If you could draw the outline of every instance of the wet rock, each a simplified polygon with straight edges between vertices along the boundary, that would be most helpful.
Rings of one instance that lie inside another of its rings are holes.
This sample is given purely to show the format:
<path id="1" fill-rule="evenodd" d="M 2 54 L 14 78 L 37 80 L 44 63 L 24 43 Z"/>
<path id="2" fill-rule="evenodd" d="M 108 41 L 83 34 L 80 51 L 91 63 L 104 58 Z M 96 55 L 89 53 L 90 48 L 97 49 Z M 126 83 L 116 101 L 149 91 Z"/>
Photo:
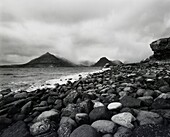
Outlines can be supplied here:
<path id="1" fill-rule="evenodd" d="M 141 106 L 141 100 L 128 96 L 124 96 L 120 101 L 121 104 L 122 102 L 123 107 L 129 107 L 136 108 Z"/>
<path id="2" fill-rule="evenodd" d="M 20 114 L 16 114 L 13 116 L 13 120 L 16 121 L 23 121 L 25 118 L 25 114 L 22 114 L 18 113 Z"/>
<path id="3" fill-rule="evenodd" d="M 23 93 L 18 93 L 14 95 L 14 98 L 17 99 L 22 99 L 27 98 L 27 93 L 25 92 L 21 92 Z"/>
<path id="4" fill-rule="evenodd" d="M 60 109 L 62 108 L 63 104 L 61 99 L 57 99 L 54 104 L 55 104 L 55 107 L 54 108 L 59 110 Z"/>
<path id="5" fill-rule="evenodd" d="M 88 124 L 89 122 L 89 117 L 87 113 L 77 113 L 75 117 L 76 122 L 80 125 L 84 124 Z"/>
<path id="6" fill-rule="evenodd" d="M 100 132 L 104 134 L 111 133 L 112 134 L 116 132 L 117 126 L 116 124 L 111 121 L 107 120 L 100 120 L 93 122 L 91 126 L 94 128 L 99 132 Z"/>
<path id="7" fill-rule="evenodd" d="M 32 101 L 30 101 L 24 105 L 21 109 L 21 113 L 26 114 L 27 114 L 31 111 L 32 107 L 31 109 L 32 103 Z"/>
<path id="8" fill-rule="evenodd" d="M 166 85 L 159 88 L 159 90 L 163 93 L 165 93 L 170 92 L 170 86 L 168 85 Z"/>
<path id="9" fill-rule="evenodd" d="M 45 106 L 49 105 L 48 104 L 47 101 L 41 101 L 39 105 L 40 107 Z"/>
<path id="10" fill-rule="evenodd" d="M 153 101 L 153 97 L 151 96 L 145 96 L 141 97 L 138 97 L 138 99 L 139 99 L 143 102 L 141 103 L 145 106 L 149 106 L 152 105 Z"/>
<path id="11" fill-rule="evenodd" d="M 113 135 L 111 134 L 106 134 L 101 137 L 113 137 Z"/>
<path id="12" fill-rule="evenodd" d="M 49 120 L 45 119 L 40 121 L 39 121 L 30 126 L 30 133 L 35 136 L 35 135 L 39 135 L 46 132 L 50 130 L 50 125 L 51 127 Z"/>
<path id="13" fill-rule="evenodd" d="M 62 117 L 60 121 L 60 125 L 66 123 L 67 123 L 71 124 L 74 128 L 78 126 L 77 125 L 75 121 L 69 117 Z"/>
<path id="14" fill-rule="evenodd" d="M 120 113 L 113 116 L 112 117 L 111 119 L 113 122 L 125 127 L 130 128 L 130 129 L 134 127 L 132 123 L 130 123 L 136 120 L 136 119 L 132 114 L 128 112 L 123 112 L 125 113 Z"/>
<path id="15" fill-rule="evenodd" d="M 54 104 L 56 100 L 57 99 L 53 96 L 49 96 L 47 100 L 47 103 L 50 104 Z"/>
<path id="16" fill-rule="evenodd" d="M 168 99 L 159 98 L 155 100 L 152 105 L 152 108 L 157 109 L 170 109 L 170 100 Z"/>
<path id="17" fill-rule="evenodd" d="M 164 100 L 169 99 L 170 99 L 170 92 L 166 93 L 163 93 L 158 96 L 155 100 L 157 100 L 159 98 L 166 99 Z"/>
<path id="18" fill-rule="evenodd" d="M 113 137 L 131 137 L 132 131 L 128 128 L 121 126 L 120 126 L 117 131 L 114 135 Z"/>
<path id="19" fill-rule="evenodd" d="M 55 121 L 57 121 L 57 120 L 59 116 L 59 112 L 55 110 L 52 109 L 52 110 L 42 112 L 37 118 L 37 122 L 38 121 L 45 119 L 51 119 Z"/>
<path id="20" fill-rule="evenodd" d="M 0 94 L 0 100 L 2 100 L 3 96 L 4 95 Z"/>
<path id="21" fill-rule="evenodd" d="M 139 121 L 140 125 L 153 124 L 159 124 L 163 123 L 163 119 L 159 114 L 152 112 L 144 111 L 140 111 L 137 116 L 137 120 Z"/>
<path id="22" fill-rule="evenodd" d="M 111 115 L 109 111 L 106 107 L 99 107 L 95 108 L 91 111 L 89 115 L 91 123 L 92 122 L 98 120 L 107 120 L 111 118 Z"/>
<path id="23" fill-rule="evenodd" d="M 93 108 L 93 104 L 94 105 L 92 101 L 90 100 L 84 100 L 86 101 L 82 101 L 79 105 L 81 109 L 82 107 L 82 111 L 88 114 L 90 113 Z"/>
<path id="24" fill-rule="evenodd" d="M 101 137 L 101 134 L 100 136 L 98 132 L 97 134 L 97 132 L 94 128 L 89 125 L 85 125 L 85 124 L 77 128 L 71 133 L 70 137 Z"/>
<path id="25" fill-rule="evenodd" d="M 158 125 L 148 124 L 150 125 L 146 125 L 140 126 L 134 129 L 133 133 L 132 133 L 131 137 L 169 137 L 170 135 L 170 127 L 162 126 L 163 125 Z"/>
<path id="26" fill-rule="evenodd" d="M 145 89 L 138 89 L 136 93 L 138 96 L 143 96 L 146 91 Z"/>
<path id="27" fill-rule="evenodd" d="M 7 118 L 4 116 L 0 116 L 0 131 L 8 126 L 12 123 L 12 120 L 8 118 Z"/>
<path id="28" fill-rule="evenodd" d="M 155 109 L 157 110 L 152 110 L 152 112 L 154 112 L 160 115 L 164 118 L 165 118 L 170 121 L 170 109 Z"/>
<path id="29" fill-rule="evenodd" d="M 57 132 L 58 133 L 58 137 L 70 137 L 70 135 L 73 129 L 72 125 L 68 123 L 62 123 L 59 128 Z"/>
<path id="30" fill-rule="evenodd" d="M 81 108 L 75 104 L 68 104 L 66 108 L 62 109 L 62 113 L 61 116 L 63 116 L 70 117 L 74 119 L 76 114 L 79 113 L 83 112 L 82 111 L 82 108 Z"/>
<path id="31" fill-rule="evenodd" d="M 77 100 L 79 95 L 77 91 L 76 93 L 75 89 L 74 91 L 72 91 L 64 98 L 63 102 L 66 107 L 69 103 L 71 103 L 69 104 L 76 103 Z"/>
<path id="32" fill-rule="evenodd" d="M 94 106 L 92 107 L 96 108 L 99 107 L 103 107 L 104 105 L 104 104 L 98 101 L 94 101 Z"/>
<path id="33" fill-rule="evenodd" d="M 31 137 L 31 136 L 27 128 L 26 124 L 22 121 L 19 121 L 15 123 L 11 126 L 4 130 L 1 136 L 2 137 Z"/>
<path id="34" fill-rule="evenodd" d="M 122 106 L 123 105 L 119 102 L 114 102 L 112 103 L 111 103 L 107 106 L 108 110 L 116 110 L 121 108 Z"/>
<path id="35" fill-rule="evenodd" d="M 50 108 L 47 106 L 43 106 L 41 107 L 34 107 L 33 110 L 36 111 L 42 112 Z"/>

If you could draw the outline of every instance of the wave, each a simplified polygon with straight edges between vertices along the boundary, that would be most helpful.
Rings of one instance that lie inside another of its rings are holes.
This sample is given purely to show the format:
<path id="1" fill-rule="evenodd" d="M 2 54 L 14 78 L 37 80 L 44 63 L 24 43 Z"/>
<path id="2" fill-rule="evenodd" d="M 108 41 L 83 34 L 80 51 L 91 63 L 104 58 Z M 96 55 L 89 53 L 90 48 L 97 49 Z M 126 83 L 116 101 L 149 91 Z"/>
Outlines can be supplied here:
<path id="1" fill-rule="evenodd" d="M 45 89 L 50 88 L 52 89 L 56 87 L 56 84 L 63 85 L 61 84 L 65 84 L 69 81 L 73 83 L 74 82 L 80 79 L 81 78 L 85 78 L 89 75 L 96 73 L 100 73 L 111 69 L 109 68 L 104 68 L 106 69 L 99 70 L 95 71 L 97 70 L 90 72 L 83 72 L 75 74 L 64 76 L 62 76 L 58 79 L 53 79 L 47 80 L 44 84 L 40 85 L 38 85 L 36 84 L 31 86 L 27 89 L 25 90 L 28 92 L 34 91 L 38 89 Z"/>

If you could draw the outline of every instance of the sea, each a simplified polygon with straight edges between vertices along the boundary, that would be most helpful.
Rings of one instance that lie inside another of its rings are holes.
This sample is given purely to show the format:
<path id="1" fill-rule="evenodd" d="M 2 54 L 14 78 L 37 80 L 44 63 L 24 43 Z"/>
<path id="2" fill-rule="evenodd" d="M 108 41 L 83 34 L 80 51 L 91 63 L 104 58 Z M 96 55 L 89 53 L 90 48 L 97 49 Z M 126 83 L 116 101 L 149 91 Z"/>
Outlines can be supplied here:
<path id="1" fill-rule="evenodd" d="M 69 80 L 73 82 L 81 77 L 85 77 L 90 74 L 93 73 L 100 71 L 101 68 L 95 67 L 61 67 L 57 68 L 0 68 L 0 91 L 6 89 L 10 88 L 12 91 L 16 92 L 21 90 L 28 91 L 28 92 L 33 91 L 39 88 L 53 88 L 57 83 L 59 84 L 63 84 L 67 82 Z"/>

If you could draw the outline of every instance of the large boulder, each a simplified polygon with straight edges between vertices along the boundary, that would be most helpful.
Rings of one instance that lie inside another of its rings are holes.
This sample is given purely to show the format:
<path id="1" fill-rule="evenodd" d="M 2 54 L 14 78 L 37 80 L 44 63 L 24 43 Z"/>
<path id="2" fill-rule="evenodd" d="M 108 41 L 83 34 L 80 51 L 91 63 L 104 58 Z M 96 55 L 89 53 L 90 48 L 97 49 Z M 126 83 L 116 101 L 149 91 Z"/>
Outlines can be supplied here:
<path id="1" fill-rule="evenodd" d="M 131 129 L 131 128 L 135 127 L 134 126 L 131 122 L 135 121 L 136 119 L 132 114 L 128 112 L 123 112 L 125 113 L 120 113 L 113 116 L 112 116 L 111 120 L 115 123 L 117 124 Z"/>
<path id="2" fill-rule="evenodd" d="M 2 137 L 31 137 L 31 136 L 28 129 L 26 125 L 23 121 L 19 121 L 17 122 L 8 128 L 4 130 L 4 131 L 1 136 Z"/>
<path id="3" fill-rule="evenodd" d="M 158 40 L 157 40 L 151 43 L 150 46 L 152 50 L 154 53 L 155 54 L 151 57 L 154 59 L 159 60 L 165 60 L 170 59 L 170 38 L 163 38 Z"/>
<path id="4" fill-rule="evenodd" d="M 113 133 L 112 134 L 116 132 L 117 126 L 114 122 L 107 120 L 99 120 L 94 122 L 93 122 L 91 126 L 97 130 L 97 131 L 105 134 L 109 133 Z"/>
<path id="5" fill-rule="evenodd" d="M 89 125 L 84 124 L 84 125 L 81 126 L 77 128 L 71 133 L 70 137 L 101 137 L 95 129 Z"/>
<path id="6" fill-rule="evenodd" d="M 161 124 L 163 122 L 163 118 L 158 114 L 153 112 L 145 111 L 140 111 L 137 116 L 137 119 L 140 123 L 140 125 L 153 124 Z"/>
<path id="7" fill-rule="evenodd" d="M 57 121 L 57 120 L 59 116 L 59 112 L 52 109 L 52 110 L 42 112 L 37 118 L 37 122 L 38 121 L 45 119 L 51 119 L 55 121 Z"/>
<path id="8" fill-rule="evenodd" d="M 160 125 L 148 124 L 150 125 L 146 125 L 140 126 L 134 129 L 133 134 L 132 133 L 131 137 L 169 137 L 170 135 L 170 127 L 168 127 Z"/>
<path id="9" fill-rule="evenodd" d="M 98 120 L 109 120 L 111 117 L 111 115 L 108 109 L 104 106 L 105 107 L 99 107 L 95 108 L 91 111 L 89 115 L 91 123 L 92 122 Z"/>
<path id="10" fill-rule="evenodd" d="M 39 135 L 46 132 L 50 130 L 50 125 L 51 127 L 49 120 L 45 119 L 40 121 L 39 121 L 30 126 L 30 133 L 35 136 L 35 135 Z"/>
<path id="11" fill-rule="evenodd" d="M 141 106 L 141 100 L 139 99 L 134 98 L 130 96 L 125 96 L 119 101 L 122 103 L 123 107 L 129 107 L 136 108 Z"/>

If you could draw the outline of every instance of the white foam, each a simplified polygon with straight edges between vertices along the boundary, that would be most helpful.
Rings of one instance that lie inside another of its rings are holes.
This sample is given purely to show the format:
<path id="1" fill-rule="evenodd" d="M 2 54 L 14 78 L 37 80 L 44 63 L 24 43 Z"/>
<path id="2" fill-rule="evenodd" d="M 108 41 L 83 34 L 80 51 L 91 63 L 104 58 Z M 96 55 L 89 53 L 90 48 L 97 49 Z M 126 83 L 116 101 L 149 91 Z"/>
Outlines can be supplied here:
<path id="1" fill-rule="evenodd" d="M 62 76 L 58 79 L 55 79 L 47 80 L 44 85 L 33 85 L 29 87 L 26 91 L 29 92 L 34 91 L 38 89 L 45 89 L 49 88 L 52 89 L 56 87 L 56 84 L 63 85 L 61 84 L 65 84 L 69 81 L 73 82 L 72 83 L 80 79 L 81 78 L 85 78 L 89 75 L 93 74 L 94 73 L 101 73 L 105 71 L 110 70 L 110 68 L 103 68 L 103 69 L 95 71 L 89 72 L 84 72 L 76 74 L 64 76 Z"/>

